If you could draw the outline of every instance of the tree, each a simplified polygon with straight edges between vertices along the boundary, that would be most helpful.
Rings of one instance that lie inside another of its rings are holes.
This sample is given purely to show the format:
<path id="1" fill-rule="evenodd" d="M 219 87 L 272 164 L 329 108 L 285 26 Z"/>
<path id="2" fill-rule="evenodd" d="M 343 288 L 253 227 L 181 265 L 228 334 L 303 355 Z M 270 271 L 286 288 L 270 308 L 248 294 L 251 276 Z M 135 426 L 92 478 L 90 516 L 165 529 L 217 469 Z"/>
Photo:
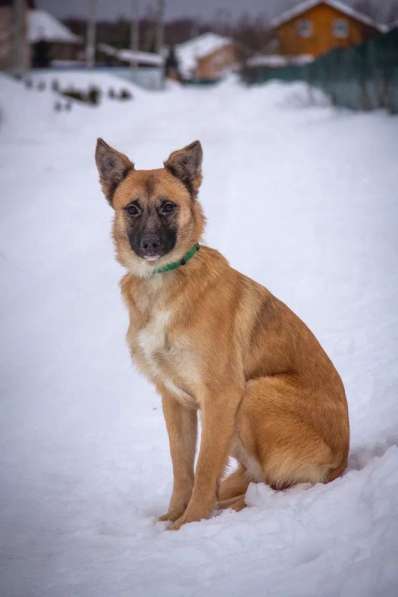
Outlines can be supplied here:
<path id="1" fill-rule="evenodd" d="M 172 45 L 169 50 L 165 63 L 165 72 L 167 77 L 176 80 L 180 80 L 179 65 L 178 59 L 176 54 L 174 45 Z"/>

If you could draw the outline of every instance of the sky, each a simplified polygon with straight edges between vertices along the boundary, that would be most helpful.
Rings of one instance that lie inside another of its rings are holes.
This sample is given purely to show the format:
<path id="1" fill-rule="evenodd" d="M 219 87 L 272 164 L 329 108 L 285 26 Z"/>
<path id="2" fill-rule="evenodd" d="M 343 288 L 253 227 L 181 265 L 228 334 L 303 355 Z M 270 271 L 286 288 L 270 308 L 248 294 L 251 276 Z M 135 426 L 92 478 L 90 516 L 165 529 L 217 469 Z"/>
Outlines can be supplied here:
<path id="1" fill-rule="evenodd" d="M 166 20 L 186 16 L 195 16 L 208 21 L 221 16 L 225 19 L 238 17 L 245 13 L 254 16 L 260 15 L 271 17 L 298 3 L 297 0 L 176 0 L 165 0 L 166 6 Z M 131 14 L 132 6 L 138 3 L 141 14 L 145 14 L 150 7 L 156 5 L 156 0 L 97 0 L 99 19 L 113 19 L 123 16 L 127 17 Z M 37 7 L 45 9 L 59 17 L 80 16 L 87 14 L 87 10 L 90 0 L 36 0 Z M 388 6 L 392 0 L 370 0 L 373 4 L 379 7 L 383 5 Z M 351 0 L 347 0 L 347 4 L 353 4 Z"/>

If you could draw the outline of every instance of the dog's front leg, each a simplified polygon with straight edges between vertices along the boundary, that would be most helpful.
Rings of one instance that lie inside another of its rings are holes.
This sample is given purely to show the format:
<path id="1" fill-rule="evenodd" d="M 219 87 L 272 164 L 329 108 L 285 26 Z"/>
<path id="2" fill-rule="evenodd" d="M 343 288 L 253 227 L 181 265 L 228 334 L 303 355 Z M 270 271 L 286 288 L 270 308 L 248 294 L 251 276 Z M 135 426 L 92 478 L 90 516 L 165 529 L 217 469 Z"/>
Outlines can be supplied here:
<path id="1" fill-rule="evenodd" d="M 173 490 L 169 506 L 167 513 L 160 517 L 159 520 L 164 520 L 176 521 L 184 512 L 188 504 L 191 497 L 194 477 L 194 460 L 196 447 L 197 431 L 197 415 L 196 411 L 182 406 L 176 399 L 162 392 L 163 394 L 162 402 L 164 415 L 169 438 L 169 442 L 173 468 Z"/>
<path id="2" fill-rule="evenodd" d="M 222 393 L 208 392 L 202 397 L 201 406 L 203 412 L 202 423 L 201 446 L 195 476 L 193 491 L 187 508 L 183 515 L 170 528 L 176 530 L 186 523 L 200 520 L 209 516 L 215 505 L 218 482 L 223 472 L 229 453 L 236 422 L 236 415 L 243 393 L 236 388 L 228 389 L 224 387 Z"/>

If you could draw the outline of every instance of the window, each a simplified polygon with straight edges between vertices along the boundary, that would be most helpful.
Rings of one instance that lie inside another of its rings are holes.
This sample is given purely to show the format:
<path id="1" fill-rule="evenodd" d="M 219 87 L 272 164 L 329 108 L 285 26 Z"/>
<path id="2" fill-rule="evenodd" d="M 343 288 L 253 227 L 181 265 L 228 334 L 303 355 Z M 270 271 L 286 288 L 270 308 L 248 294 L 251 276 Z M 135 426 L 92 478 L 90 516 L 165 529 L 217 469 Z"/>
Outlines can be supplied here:
<path id="1" fill-rule="evenodd" d="M 347 20 L 343 19 L 335 19 L 332 25 L 332 27 L 333 35 L 337 38 L 344 38 L 348 37 L 349 29 L 349 24 Z"/>
<path id="2" fill-rule="evenodd" d="M 313 25 L 311 21 L 307 19 L 302 19 L 298 22 L 297 27 L 297 31 L 299 36 L 305 38 L 311 37 L 311 36 L 313 32 Z"/>

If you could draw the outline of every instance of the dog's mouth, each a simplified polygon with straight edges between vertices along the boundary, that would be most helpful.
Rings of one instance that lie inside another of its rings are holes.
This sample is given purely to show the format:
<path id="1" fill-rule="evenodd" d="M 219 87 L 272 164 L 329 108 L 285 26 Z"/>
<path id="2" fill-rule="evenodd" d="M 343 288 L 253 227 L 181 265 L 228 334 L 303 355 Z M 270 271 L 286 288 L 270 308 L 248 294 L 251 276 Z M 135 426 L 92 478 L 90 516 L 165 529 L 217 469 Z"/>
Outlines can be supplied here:
<path id="1" fill-rule="evenodd" d="M 144 232 L 143 234 L 139 234 L 132 230 L 128 235 L 129 243 L 132 250 L 136 255 L 148 263 L 154 263 L 167 254 L 173 249 L 176 243 L 176 231 L 168 231 L 168 234 L 153 233 Z"/>

